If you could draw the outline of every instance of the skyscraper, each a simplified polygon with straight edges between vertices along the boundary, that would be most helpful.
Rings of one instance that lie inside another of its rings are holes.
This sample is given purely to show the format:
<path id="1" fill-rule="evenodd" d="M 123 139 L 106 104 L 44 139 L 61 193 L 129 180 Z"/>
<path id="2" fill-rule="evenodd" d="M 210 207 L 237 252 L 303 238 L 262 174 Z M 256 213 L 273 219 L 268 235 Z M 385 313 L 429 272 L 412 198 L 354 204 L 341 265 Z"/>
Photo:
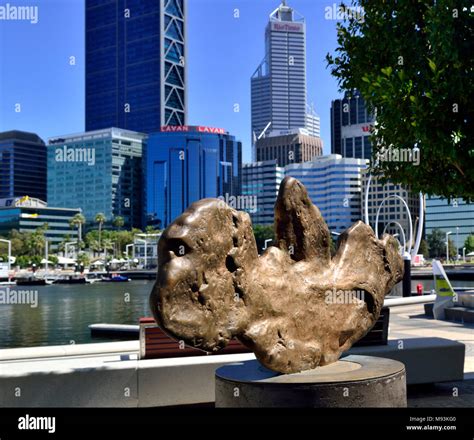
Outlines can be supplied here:
<path id="1" fill-rule="evenodd" d="M 145 133 L 157 131 L 164 125 L 185 125 L 187 120 L 186 107 L 186 0 L 111 0 L 106 2 L 99 0 L 86 0 L 86 131 L 117 127 Z"/>
<path id="2" fill-rule="evenodd" d="M 47 170 L 46 147 L 44 142 L 40 137 L 33 133 L 14 130 L 0 133 L 0 198 L 22 197 L 27 195 L 45 201 L 47 197 Z"/>
<path id="3" fill-rule="evenodd" d="M 372 152 L 370 141 L 371 129 L 374 119 L 368 110 L 364 99 L 356 90 L 353 95 L 346 93 L 343 99 L 338 99 L 333 101 L 331 107 L 331 150 L 332 154 L 340 154 L 344 157 L 349 157 L 370 159 Z"/>
<path id="4" fill-rule="evenodd" d="M 146 221 L 148 225 L 160 228 L 166 227 L 180 215 L 192 203 L 205 198 L 215 198 L 221 196 L 229 203 L 241 193 L 242 143 L 223 129 L 199 126 L 163 126 L 160 132 L 150 134 L 143 158 Z"/>
<path id="5" fill-rule="evenodd" d="M 266 225 L 272 225 L 274 222 L 274 206 L 277 198 L 280 185 L 285 175 L 284 168 L 278 166 L 277 160 L 248 163 L 243 165 L 242 186 L 242 196 L 249 198 L 252 202 L 247 204 L 251 207 L 243 210 L 249 213 L 253 224 Z"/>
<path id="6" fill-rule="evenodd" d="M 48 201 L 51 206 L 66 208 L 71 207 L 80 207 L 89 224 L 93 222 L 97 213 L 103 213 L 109 225 L 114 218 L 119 216 L 123 218 L 125 228 L 142 227 L 142 150 L 147 138 L 145 134 L 114 128 L 107 129 L 58 137 L 49 140 L 48 151 Z"/>
<path id="7" fill-rule="evenodd" d="M 319 133 L 319 117 L 312 112 L 308 116 L 307 107 L 306 47 L 306 26 L 304 18 L 291 8 L 283 1 L 279 7 L 271 13 L 265 34 L 265 57 L 251 78 L 251 101 L 252 135 L 258 137 L 266 128 L 275 131 L 305 128 L 312 134 Z"/>
<path id="8" fill-rule="evenodd" d="M 372 156 L 372 148 L 370 140 L 371 128 L 374 123 L 374 118 L 368 108 L 364 99 L 356 89 L 352 94 L 346 92 L 343 98 L 332 101 L 331 109 L 331 150 L 333 154 L 340 154 L 344 157 L 370 160 Z M 409 188 L 389 182 L 383 182 L 382 176 L 373 176 L 371 182 L 368 201 L 368 212 L 370 225 L 375 226 L 377 211 L 379 211 L 378 227 L 381 234 L 385 227 L 387 232 L 392 234 L 400 233 L 400 226 L 407 232 L 409 228 L 408 214 L 401 198 L 407 203 L 414 224 L 418 217 L 420 207 L 419 195 L 414 193 Z M 365 218 L 365 195 L 368 183 L 368 171 L 364 170 L 362 178 L 361 218 Z"/>

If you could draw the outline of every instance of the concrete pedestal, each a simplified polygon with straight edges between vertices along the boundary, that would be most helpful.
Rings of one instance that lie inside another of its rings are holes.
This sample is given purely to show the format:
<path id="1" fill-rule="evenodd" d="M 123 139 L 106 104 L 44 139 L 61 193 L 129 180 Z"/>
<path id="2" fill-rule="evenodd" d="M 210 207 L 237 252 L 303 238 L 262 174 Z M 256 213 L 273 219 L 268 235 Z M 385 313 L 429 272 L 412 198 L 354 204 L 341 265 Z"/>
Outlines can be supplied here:
<path id="1" fill-rule="evenodd" d="M 224 366 L 216 370 L 216 407 L 323 407 L 327 408 L 338 407 L 346 408 L 353 407 L 407 407 L 405 368 L 402 363 L 390 359 L 352 355 L 340 360 L 335 363 L 312 370 L 294 374 L 281 374 L 268 370 L 257 361 L 250 361 Z"/>

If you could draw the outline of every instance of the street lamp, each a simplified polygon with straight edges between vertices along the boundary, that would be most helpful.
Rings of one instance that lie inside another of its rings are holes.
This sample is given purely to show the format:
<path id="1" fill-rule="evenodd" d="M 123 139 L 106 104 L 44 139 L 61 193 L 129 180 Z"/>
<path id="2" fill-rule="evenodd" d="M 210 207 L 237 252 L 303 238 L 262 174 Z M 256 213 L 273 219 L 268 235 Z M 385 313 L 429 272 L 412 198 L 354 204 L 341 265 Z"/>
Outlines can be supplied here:
<path id="1" fill-rule="evenodd" d="M 452 234 L 452 231 L 450 231 L 446 233 L 446 261 L 448 264 L 449 260 L 449 235 Z"/>
<path id="2" fill-rule="evenodd" d="M 0 239 L 0 243 L 1 242 L 7 243 L 8 247 L 8 265 L 7 263 L 8 272 L 7 276 L 8 282 L 10 279 L 11 261 L 11 241 L 9 240 L 4 239 Z"/>
<path id="3" fill-rule="evenodd" d="M 458 239 L 459 227 L 456 227 L 456 261 L 458 261 L 459 251 L 459 243 Z"/>
<path id="4" fill-rule="evenodd" d="M 263 250 L 266 250 L 268 247 L 268 243 L 272 242 L 274 240 L 272 239 L 266 239 L 265 242 Z"/>
<path id="5" fill-rule="evenodd" d="M 126 247 L 126 252 L 127 260 L 129 268 L 129 270 L 131 266 L 130 263 L 129 249 L 131 246 L 133 250 L 134 249 L 134 245 L 132 242 L 131 244 L 127 244 Z"/>

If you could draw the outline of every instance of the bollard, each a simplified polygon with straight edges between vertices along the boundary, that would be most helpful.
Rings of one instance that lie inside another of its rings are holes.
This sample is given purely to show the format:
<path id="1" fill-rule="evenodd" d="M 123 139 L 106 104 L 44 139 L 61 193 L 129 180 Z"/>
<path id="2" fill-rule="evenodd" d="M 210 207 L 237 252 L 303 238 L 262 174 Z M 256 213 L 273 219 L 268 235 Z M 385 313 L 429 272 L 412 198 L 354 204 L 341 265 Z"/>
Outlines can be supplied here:
<path id="1" fill-rule="evenodd" d="M 404 277 L 402 282 L 403 290 L 403 297 L 410 297 L 411 295 L 411 259 L 410 254 L 406 252 L 403 257 L 404 263 Z"/>

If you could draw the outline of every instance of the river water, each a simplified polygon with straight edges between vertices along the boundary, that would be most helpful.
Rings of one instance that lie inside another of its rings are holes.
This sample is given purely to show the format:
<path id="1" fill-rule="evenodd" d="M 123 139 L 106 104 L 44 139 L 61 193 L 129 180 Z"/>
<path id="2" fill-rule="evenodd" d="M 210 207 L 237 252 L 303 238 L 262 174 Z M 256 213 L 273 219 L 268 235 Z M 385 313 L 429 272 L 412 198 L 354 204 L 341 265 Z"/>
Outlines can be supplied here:
<path id="1" fill-rule="evenodd" d="M 127 283 L 98 283 L 90 285 L 62 285 L 23 287 L 12 286 L 10 290 L 30 290 L 37 293 L 37 307 L 31 307 L 31 304 L 13 305 L 0 304 L 0 348 L 11 348 L 50 345 L 76 344 L 109 341 L 101 339 L 91 338 L 88 325 L 96 323 L 123 324 L 138 324 L 139 318 L 151 315 L 148 303 L 148 298 L 153 285 L 153 281 L 132 281 Z M 425 291 L 431 290 L 433 286 L 433 280 L 412 280 L 412 291 L 416 291 L 416 284 L 422 283 Z M 454 287 L 474 287 L 474 281 L 452 281 Z M 4 290 L 5 286 L 0 286 L 0 290 Z"/>
<path id="2" fill-rule="evenodd" d="M 138 324 L 139 317 L 152 316 L 147 301 L 153 285 L 153 281 L 132 281 L 127 283 L 100 283 L 81 285 L 21 286 L 11 286 L 10 290 L 28 290 L 37 293 L 37 307 L 33 307 L 29 304 L 13 305 L 0 304 L 0 348 L 29 347 L 33 346 L 90 343 L 104 341 L 100 339 L 91 338 L 88 325 L 96 323 L 131 324 Z M 0 289 L 5 290 L 4 285 Z"/>

